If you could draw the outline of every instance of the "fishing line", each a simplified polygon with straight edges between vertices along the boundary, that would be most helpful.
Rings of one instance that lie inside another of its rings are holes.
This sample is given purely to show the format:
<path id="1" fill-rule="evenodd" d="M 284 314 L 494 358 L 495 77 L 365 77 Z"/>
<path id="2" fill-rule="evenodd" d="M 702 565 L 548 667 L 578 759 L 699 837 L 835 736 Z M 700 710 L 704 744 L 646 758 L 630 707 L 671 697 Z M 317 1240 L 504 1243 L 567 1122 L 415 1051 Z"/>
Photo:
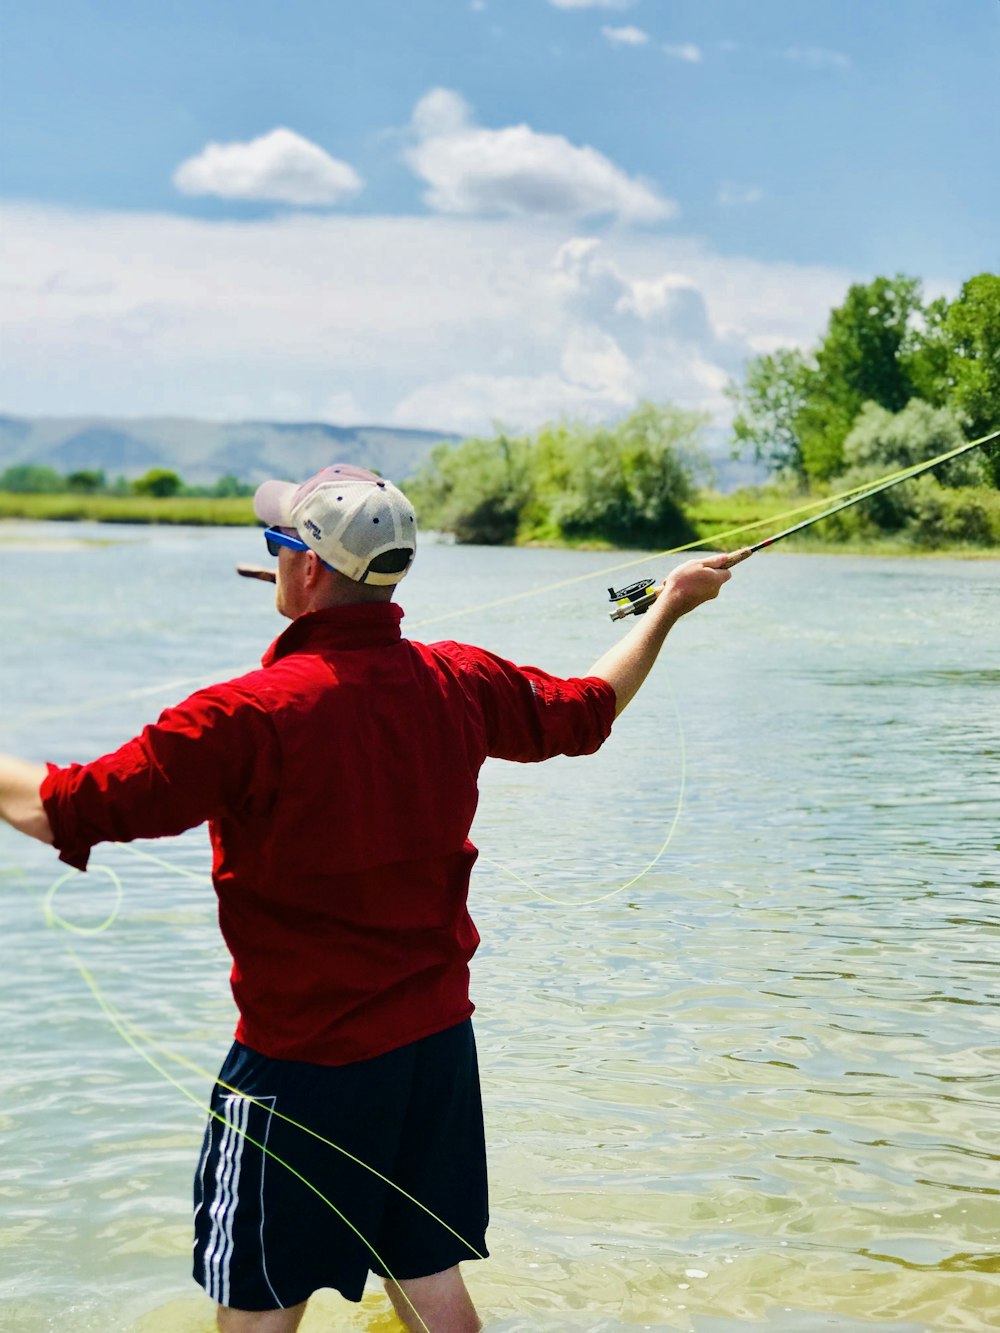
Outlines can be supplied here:
<path id="1" fill-rule="evenodd" d="M 415 622 L 414 628 L 421 628 L 451 618 L 470 614 L 556 591 L 596 578 L 603 579 L 611 574 L 669 556 L 705 547 L 722 539 L 728 539 L 828 506 L 837 506 L 826 512 L 816 515 L 800 527 L 807 526 L 900 482 L 910 479 L 973 449 L 1000 438 L 1000 430 L 973 441 L 964 443 L 931 459 L 901 468 L 835 494 L 816 498 L 784 511 L 740 525 L 702 535 L 686 543 L 652 554 L 646 554 L 608 566 L 602 569 L 509 595 L 473 606 L 446 612 Z M 801 528 L 797 527 L 776 535 L 752 548 L 757 551 Z"/>
<path id="2" fill-rule="evenodd" d="M 358 1238 L 395 1285 L 426 1333 L 431 1333 L 418 1311 L 375 1247 L 338 1207 L 310 1180 L 266 1145 L 259 1142 L 246 1130 L 228 1120 L 191 1091 L 140 1044 L 140 1039 L 176 1064 L 261 1108 L 290 1126 L 336 1151 L 383 1182 L 452 1235 L 477 1258 L 484 1259 L 484 1255 L 431 1209 L 373 1166 L 315 1130 L 225 1082 L 197 1063 L 172 1050 L 128 1019 L 108 998 L 73 946 L 67 944 L 66 949 L 101 1011 L 124 1042 L 166 1081 L 211 1118 L 224 1124 L 296 1178 L 324 1203 Z M 116 888 L 115 903 L 105 920 L 93 927 L 79 925 L 69 920 L 54 908 L 54 900 L 62 886 L 81 872 L 73 870 L 58 878 L 44 895 L 43 908 L 46 924 L 84 937 L 104 933 L 118 916 L 124 899 L 121 878 L 108 866 L 94 864 L 89 869 L 107 875 Z M 125 844 L 114 844 L 177 873 L 191 874 L 156 857 L 149 856 Z M 0 873 L 25 878 L 20 868 L 12 867 Z"/>
<path id="3" fill-rule="evenodd" d="M 468 1248 L 479 1259 L 486 1258 L 452 1227 L 424 1204 L 373 1166 L 354 1155 L 350 1151 L 306 1125 L 246 1093 L 238 1087 L 229 1084 L 207 1069 L 185 1056 L 172 1050 L 133 1022 L 104 995 L 92 974 L 72 948 L 67 946 L 85 982 L 105 1014 L 119 1032 L 137 1052 L 146 1058 L 144 1051 L 137 1043 L 141 1040 L 178 1065 L 232 1093 L 240 1095 L 252 1104 L 267 1110 L 269 1114 L 337 1152 L 381 1181 L 423 1212 Z M 178 1081 L 170 1078 L 170 1082 L 194 1098 Z M 125 1032 L 132 1034 L 130 1039 Z"/>
<path id="4" fill-rule="evenodd" d="M 414 624 L 418 628 L 553 592 L 644 563 L 740 535 L 829 505 L 835 506 L 763 541 L 741 554 L 740 559 L 866 498 L 1000 436 L 999 431 L 922 463 L 895 470 L 878 480 L 809 502 L 769 517 L 718 531 L 651 556 L 645 554 L 598 570 L 425 619 Z M 98 1005 L 121 1038 L 163 1078 L 216 1120 L 230 1123 L 192 1093 L 140 1045 L 137 1035 L 175 1062 L 237 1094 L 246 1097 L 239 1089 L 221 1082 L 193 1062 L 163 1046 L 120 1014 L 104 995 L 73 947 L 66 947 Z M 678 724 L 680 769 L 677 804 L 665 841 L 647 865 L 623 885 L 583 902 L 558 899 L 534 888 L 524 876 L 484 856 L 485 861 L 525 886 L 536 896 L 561 907 L 581 907 L 603 902 L 633 886 L 652 870 L 668 849 L 678 826 L 683 806 L 686 771 L 686 753 L 679 709 L 672 691 L 670 696 Z M 54 905 L 58 892 L 77 873 L 72 870 L 55 881 L 42 900 L 46 923 L 82 936 L 93 936 L 107 931 L 120 914 L 124 893 L 120 877 L 107 866 L 92 867 L 108 876 L 115 889 L 115 900 L 105 919 L 94 926 L 80 926 L 64 917 Z M 431 1332 L 372 1244 L 319 1188 L 266 1146 L 256 1142 L 246 1131 L 231 1126 L 255 1147 L 291 1173 L 337 1215 L 369 1251 L 407 1301 L 425 1333 Z M 204 675 L 148 687 L 70 707 L 41 710 L 23 721 L 36 721 L 89 711 L 126 699 L 136 699 L 205 680 Z M 383 1181 L 449 1231 L 476 1256 L 482 1258 L 476 1249 L 429 1209 L 384 1175 L 312 1129 L 273 1110 L 279 1118 L 337 1151 Z M 205 876 L 170 863 L 150 853 L 131 847 L 127 849 L 134 855 L 179 874 L 205 882 Z M 250 1103 L 264 1105 L 250 1096 Z M 21 873 L 11 869 L 3 874 Z"/>
<path id="5" fill-rule="evenodd" d="M 325 1194 L 304 1175 L 265 1145 L 258 1142 L 244 1129 L 232 1123 L 199 1098 L 187 1088 L 145 1050 L 140 1045 L 131 1035 L 125 1022 L 120 1022 L 114 1008 L 104 997 L 89 971 L 71 946 L 67 945 L 67 949 L 101 1010 L 124 1041 L 132 1049 L 171 1085 L 213 1119 L 236 1131 L 243 1139 L 286 1170 L 315 1195 L 343 1222 L 362 1243 L 400 1291 L 425 1333 L 432 1333 L 412 1302 L 392 1275 L 387 1265 L 373 1245 L 350 1220 Z M 220 1083 L 219 1085 L 239 1095 L 252 1104 L 272 1109 L 255 1099 L 228 1085 Z M 211 1079 L 212 1075 L 192 1065 L 193 1069 Z M 289 1119 L 289 1123 L 309 1132 L 307 1128 Z M 166 1052 L 173 1058 L 184 1063 L 183 1059 Z M 394 1184 L 385 1177 L 380 1177 L 389 1184 Z M 367 1166 L 355 1158 L 359 1165 Z M 331 1147 L 338 1148 L 338 1145 L 330 1143 Z M 471 1245 L 467 1247 L 477 1253 Z M 463 1244 L 468 1244 L 459 1236 Z M 164 1049 L 154 1042 L 159 1049 Z M 322 1138 L 318 1134 L 313 1137 Z"/>
<path id="6" fill-rule="evenodd" d="M 508 877 L 525 886 L 534 896 L 554 905 L 570 908 L 583 908 L 604 902 L 631 888 L 653 869 L 668 850 L 678 826 L 683 808 L 687 769 L 685 737 L 679 708 L 675 695 L 667 682 L 667 688 L 677 725 L 679 768 L 677 800 L 673 816 L 665 840 L 647 865 L 629 880 L 615 889 L 590 899 L 579 901 L 558 899 L 538 889 L 520 873 L 480 853 L 480 859 Z"/>
<path id="7" fill-rule="evenodd" d="M 190 878 L 202 883 L 212 885 L 211 875 L 207 875 L 203 872 L 192 871 L 184 867 L 173 864 L 158 856 L 138 848 L 131 844 L 119 843 L 115 845 L 120 847 L 136 857 L 160 866 L 178 875 Z"/>
<path id="8" fill-rule="evenodd" d="M 186 1057 L 171 1050 L 131 1021 L 104 994 L 93 975 L 71 945 L 67 949 L 85 982 L 103 1011 L 124 1038 L 126 1028 L 179 1065 L 227 1090 L 245 1097 L 254 1104 L 265 1108 L 273 1115 L 327 1146 L 334 1149 L 381 1180 L 447 1230 L 479 1258 L 485 1258 L 454 1229 L 425 1205 L 375 1168 L 308 1126 L 258 1101 L 234 1086 L 228 1084 Z M 64 917 L 53 905 L 56 894 L 69 879 L 79 878 L 80 872 L 72 869 L 57 879 L 43 897 L 43 911 L 47 926 L 57 926 L 77 935 L 92 936 L 105 932 L 119 915 L 123 902 L 123 886 L 120 878 L 111 867 L 94 863 L 89 869 L 107 875 L 116 888 L 116 901 L 105 920 L 93 927 L 80 926 Z M 113 844 L 118 847 L 175 873 L 187 875 L 211 884 L 210 877 L 195 874 L 126 844 Z M 126 1039 L 131 1047 L 144 1054 L 135 1042 Z M 14 868 L 4 873 L 23 875 L 20 870 Z M 183 1086 L 170 1079 L 178 1088 Z"/>
<path id="9" fill-rule="evenodd" d="M 412 628 L 418 629 L 558 591 L 594 579 L 605 579 L 608 575 L 643 564 L 707 546 L 711 543 L 736 537 L 842 501 L 858 501 L 942 464 L 974 448 L 988 444 L 1000 438 L 999 430 L 947 451 L 929 460 L 892 471 L 873 481 L 869 481 L 831 495 L 811 499 L 791 508 L 756 520 L 707 533 L 680 545 L 611 564 L 600 569 L 472 605 L 443 612 L 412 622 Z M 235 667 L 228 672 L 182 678 L 69 705 L 57 706 L 21 714 L 13 721 L 13 728 L 96 710 L 123 701 L 132 701 L 171 690 L 212 683 L 221 675 L 237 676 L 260 665 L 256 662 Z M 778 540 L 777 535 L 758 548 Z M 828 515 L 816 515 L 815 522 Z"/>
<path id="10" fill-rule="evenodd" d="M 100 934 L 109 929 L 118 916 L 123 902 L 124 893 L 120 877 L 109 866 L 95 865 L 92 869 L 108 876 L 115 889 L 115 901 L 106 918 L 96 926 L 80 926 L 62 916 L 54 906 L 56 895 L 65 883 L 80 873 L 71 869 L 55 881 L 46 894 L 43 901 L 43 913 L 47 925 L 51 926 L 56 925 L 76 935 L 89 936 Z"/>

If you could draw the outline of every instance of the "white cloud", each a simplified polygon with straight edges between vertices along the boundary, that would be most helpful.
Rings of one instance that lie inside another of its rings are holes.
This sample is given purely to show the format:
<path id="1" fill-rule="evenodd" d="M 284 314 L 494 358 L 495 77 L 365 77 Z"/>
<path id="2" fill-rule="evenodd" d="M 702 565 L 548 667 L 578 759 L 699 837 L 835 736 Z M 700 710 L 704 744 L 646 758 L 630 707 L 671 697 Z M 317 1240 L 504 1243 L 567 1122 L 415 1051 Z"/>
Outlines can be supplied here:
<path id="1" fill-rule="evenodd" d="M 557 372 L 546 372 L 536 375 L 507 376 L 472 373 L 455 376 L 423 386 L 400 402 L 392 415 L 393 424 L 421 428 L 433 420 L 437 429 L 461 433 L 490 432 L 496 423 L 507 429 L 519 430 L 562 417 L 605 417 L 621 411 L 631 404 L 610 399 L 600 391 L 573 383 Z"/>
<path id="2" fill-rule="evenodd" d="M 638 378 L 631 363 L 614 337 L 595 326 L 581 326 L 570 328 L 560 361 L 560 368 L 569 383 L 599 395 L 606 401 L 625 407 L 635 400 L 639 387 Z"/>
<path id="3" fill-rule="evenodd" d="M 488 432 L 494 419 L 525 429 L 562 414 L 617 417 L 641 396 L 710 411 L 721 425 L 730 411 L 720 387 L 753 351 L 813 343 L 855 274 L 718 255 L 691 238 L 632 230 L 599 239 L 575 235 L 571 224 L 512 218 L 383 217 L 304 213 L 243 223 L 130 213 L 83 213 L 13 206 L 0 210 L 6 269 L 1 272 L 4 359 L 0 369 L 0 402 L 11 414 L 107 414 L 386 422 Z"/>
<path id="4" fill-rule="evenodd" d="M 321 420 L 347 426 L 352 425 L 365 424 L 371 419 L 350 389 L 343 389 L 329 394 L 323 403 L 320 414 Z"/>
<path id="5" fill-rule="evenodd" d="M 702 51 L 697 45 L 690 43 L 683 44 L 664 44 L 662 48 L 665 53 L 673 58 L 690 63 L 700 63 L 703 58 Z"/>
<path id="6" fill-rule="evenodd" d="M 593 147 L 572 145 L 564 136 L 538 133 L 525 124 L 494 130 L 476 127 L 468 104 L 455 91 L 436 87 L 418 102 L 411 121 L 417 142 L 405 153 L 408 164 L 430 187 L 424 199 L 435 211 L 454 214 L 495 214 L 576 217 L 612 215 L 626 222 L 654 222 L 673 216 L 678 208 L 643 178 L 629 176 Z"/>
<path id="7" fill-rule="evenodd" d="M 647 44 L 649 38 L 646 32 L 634 26 L 625 26 L 619 27 L 603 26 L 601 30 L 606 39 L 613 45 L 626 45 L 635 46 Z"/>
<path id="8" fill-rule="evenodd" d="M 717 202 L 724 207 L 733 207 L 748 206 L 758 203 L 764 196 L 764 191 L 758 186 L 742 186 L 724 182 L 717 191 Z"/>
<path id="9" fill-rule="evenodd" d="M 461 135 L 468 130 L 472 117 L 472 110 L 468 102 L 454 90 L 438 87 L 424 95 L 416 105 L 412 114 L 411 125 L 421 139 Z"/>
<path id="10" fill-rule="evenodd" d="M 824 69 L 845 70 L 850 67 L 852 62 L 847 55 L 839 51 L 816 47 L 790 48 L 781 52 L 782 57 L 791 62 L 799 64 L 812 69 Z"/>
<path id="11" fill-rule="evenodd" d="M 362 180 L 350 165 L 333 158 L 318 146 L 291 130 L 281 127 L 248 142 L 210 143 L 198 154 L 180 164 L 173 175 L 173 184 L 186 195 L 212 195 L 230 199 L 271 201 L 303 206 L 331 205 L 358 193 L 362 187 Z"/>

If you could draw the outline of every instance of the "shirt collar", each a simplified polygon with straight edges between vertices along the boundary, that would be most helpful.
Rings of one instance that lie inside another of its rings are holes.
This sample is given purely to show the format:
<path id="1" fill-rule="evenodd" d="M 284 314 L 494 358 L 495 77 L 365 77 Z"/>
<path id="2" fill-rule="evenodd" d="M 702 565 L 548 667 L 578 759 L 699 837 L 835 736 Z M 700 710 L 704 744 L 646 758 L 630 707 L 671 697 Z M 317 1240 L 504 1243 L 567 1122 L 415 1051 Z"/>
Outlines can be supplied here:
<path id="1" fill-rule="evenodd" d="M 266 667 L 286 656 L 298 652 L 321 653 L 328 650 L 373 648 L 390 646 L 401 639 L 400 621 L 403 615 L 402 608 L 393 602 L 362 603 L 310 612 L 296 618 L 270 646 L 262 657 L 262 665 Z"/>

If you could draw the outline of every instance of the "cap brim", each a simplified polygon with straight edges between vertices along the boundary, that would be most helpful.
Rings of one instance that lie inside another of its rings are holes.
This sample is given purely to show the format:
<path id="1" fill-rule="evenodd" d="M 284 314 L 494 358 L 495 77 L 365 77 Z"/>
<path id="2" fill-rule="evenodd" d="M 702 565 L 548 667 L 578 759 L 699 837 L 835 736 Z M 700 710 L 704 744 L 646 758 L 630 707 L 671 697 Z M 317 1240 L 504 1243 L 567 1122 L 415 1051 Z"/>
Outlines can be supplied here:
<path id="1" fill-rule="evenodd" d="M 253 503 L 255 514 L 268 526 L 295 527 L 290 511 L 292 498 L 297 489 L 296 483 L 270 480 L 261 484 L 255 494 Z"/>

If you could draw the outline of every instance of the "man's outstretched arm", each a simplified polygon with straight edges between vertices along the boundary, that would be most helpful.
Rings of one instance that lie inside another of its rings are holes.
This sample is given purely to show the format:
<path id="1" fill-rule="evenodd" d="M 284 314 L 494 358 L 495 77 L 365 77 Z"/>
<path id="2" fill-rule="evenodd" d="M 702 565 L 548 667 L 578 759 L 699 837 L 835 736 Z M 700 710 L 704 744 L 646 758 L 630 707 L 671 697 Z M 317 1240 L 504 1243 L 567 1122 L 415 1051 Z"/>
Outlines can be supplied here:
<path id="1" fill-rule="evenodd" d="M 620 714 L 636 694 L 648 675 L 672 626 L 685 614 L 704 602 L 715 598 L 732 573 L 722 566 L 730 557 L 725 554 L 687 561 L 671 572 L 663 584 L 656 601 L 645 614 L 639 615 L 629 633 L 599 659 L 587 674 L 603 679 L 611 685 L 616 694 L 616 716 Z"/>
<path id="2" fill-rule="evenodd" d="M 9 756 L 0 755 L 0 817 L 16 829 L 48 845 L 53 844 L 53 834 L 49 819 L 40 797 L 40 788 L 47 771 L 44 765 L 33 763 Z"/>

